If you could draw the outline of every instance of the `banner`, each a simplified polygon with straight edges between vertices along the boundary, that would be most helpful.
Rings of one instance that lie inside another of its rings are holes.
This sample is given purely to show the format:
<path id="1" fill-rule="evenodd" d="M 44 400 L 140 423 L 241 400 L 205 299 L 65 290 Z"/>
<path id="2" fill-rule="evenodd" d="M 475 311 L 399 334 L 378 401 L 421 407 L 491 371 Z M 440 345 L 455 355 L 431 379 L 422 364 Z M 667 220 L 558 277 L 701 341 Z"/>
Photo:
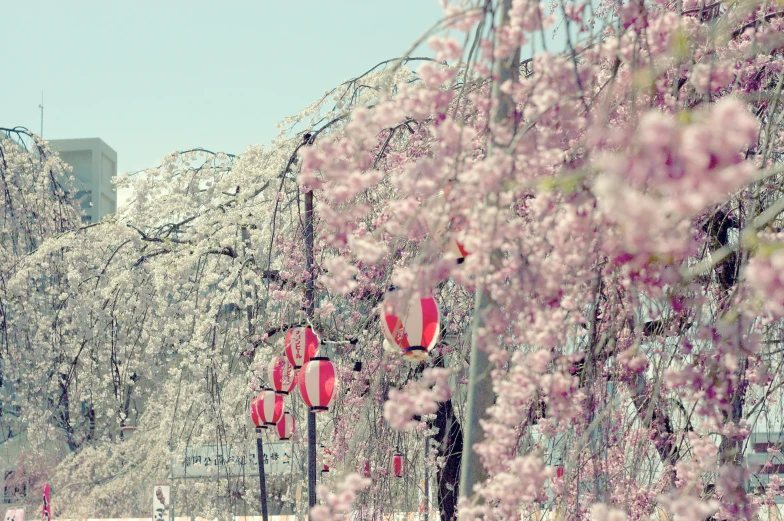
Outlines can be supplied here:
<path id="1" fill-rule="evenodd" d="M 43 500 L 42 517 L 42 521 L 51 521 L 50 494 L 50 484 L 46 483 L 43 490 Z"/>
<path id="2" fill-rule="evenodd" d="M 195 447 L 187 447 L 183 455 L 172 462 L 172 478 L 196 478 L 222 476 L 258 476 L 258 461 L 256 448 L 247 448 L 244 452 L 236 448 L 214 445 L 204 445 Z M 291 472 L 293 455 L 292 442 L 287 441 L 281 442 L 268 442 L 263 444 L 263 450 L 265 474 L 287 474 Z"/>
<path id="3" fill-rule="evenodd" d="M 166 485 L 154 485 L 153 502 L 153 521 L 169 521 L 170 495 L 170 486 Z"/>

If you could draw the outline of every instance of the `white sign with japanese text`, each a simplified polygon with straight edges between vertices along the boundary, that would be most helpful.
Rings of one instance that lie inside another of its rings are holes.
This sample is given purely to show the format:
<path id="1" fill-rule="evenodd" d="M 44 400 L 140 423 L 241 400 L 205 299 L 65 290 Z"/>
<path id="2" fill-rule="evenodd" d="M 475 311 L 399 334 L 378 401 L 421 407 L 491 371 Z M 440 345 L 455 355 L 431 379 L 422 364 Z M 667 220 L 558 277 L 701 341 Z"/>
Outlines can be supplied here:
<path id="1" fill-rule="evenodd" d="M 172 478 L 196 478 L 221 476 L 258 476 L 258 463 L 256 447 L 250 447 L 243 451 L 239 446 L 230 447 L 215 445 L 205 445 L 196 447 L 188 447 L 183 455 L 172 462 Z M 263 445 L 265 474 L 289 474 L 292 470 L 292 460 L 293 456 L 292 442 L 267 442 Z"/>

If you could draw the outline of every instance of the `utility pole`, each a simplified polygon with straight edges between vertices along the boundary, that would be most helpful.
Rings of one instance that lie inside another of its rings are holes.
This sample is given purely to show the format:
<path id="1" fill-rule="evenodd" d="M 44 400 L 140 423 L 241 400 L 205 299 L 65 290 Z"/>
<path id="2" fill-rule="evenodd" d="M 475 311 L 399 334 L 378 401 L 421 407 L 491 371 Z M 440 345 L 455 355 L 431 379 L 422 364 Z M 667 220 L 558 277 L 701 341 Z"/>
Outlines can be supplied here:
<path id="1" fill-rule="evenodd" d="M 479 347 L 479 332 L 485 328 L 484 316 L 493 303 L 484 283 L 480 283 L 476 290 L 474 315 L 472 321 L 470 363 L 464 448 L 462 456 L 459 495 L 463 497 L 469 497 L 473 494 L 474 486 L 483 482 L 487 479 L 486 471 L 473 446 L 484 440 L 484 432 L 479 421 L 487 419 L 487 412 L 494 402 L 491 375 L 491 365 L 488 352 Z M 509 57 L 495 62 L 493 73 L 494 80 L 491 95 L 497 104 L 490 119 L 498 126 L 503 125 L 514 113 L 514 102 L 509 95 L 503 93 L 500 88 L 507 80 L 516 81 L 519 73 L 520 52 L 519 48 Z M 508 25 L 512 0 L 503 0 L 500 9 L 497 35 L 501 28 Z M 501 252 L 494 250 L 491 254 L 490 270 L 496 264 L 496 260 L 500 258 Z M 489 146 L 491 153 L 499 148 L 495 140 Z M 485 194 L 485 202 L 488 203 L 488 194 Z M 512 131 L 514 123 L 512 119 Z"/>

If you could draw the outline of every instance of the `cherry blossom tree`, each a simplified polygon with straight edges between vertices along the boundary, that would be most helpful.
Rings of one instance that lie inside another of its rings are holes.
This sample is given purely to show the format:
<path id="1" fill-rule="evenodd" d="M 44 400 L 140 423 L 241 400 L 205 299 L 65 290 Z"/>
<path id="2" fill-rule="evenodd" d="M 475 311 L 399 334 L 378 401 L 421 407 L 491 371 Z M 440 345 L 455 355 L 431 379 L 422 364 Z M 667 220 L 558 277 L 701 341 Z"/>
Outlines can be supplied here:
<path id="1" fill-rule="evenodd" d="M 335 460 L 323 488 L 314 519 L 338 519 L 350 511 L 361 520 L 418 508 L 425 474 L 434 469 L 440 518 L 550 519 L 750 519 L 779 493 L 776 478 L 761 494 L 748 485 L 754 472 L 742 458 L 751 430 L 781 430 L 781 266 L 782 12 L 772 3 L 637 2 L 542 5 L 525 0 L 446 4 L 444 21 L 427 38 L 435 57 L 392 59 L 339 86 L 283 124 L 279 140 L 234 156 L 200 149 L 171 154 L 158 167 L 118 180 L 133 186 L 134 200 L 113 219 L 80 227 L 76 206 L 63 197 L 51 175 L 52 196 L 38 189 L 25 214 L 11 212 L 26 187 L 63 168 L 40 141 L 35 152 L 5 145 L 3 175 L 14 177 L 6 196 L 2 268 L 3 355 L 21 419 L 38 446 L 63 435 L 74 452 L 55 468 L 55 494 L 67 515 L 119 515 L 146 511 L 149 484 L 165 479 L 183 448 L 204 443 L 241 447 L 251 436 L 247 405 L 266 380 L 266 367 L 281 351 L 281 335 L 293 326 L 310 324 L 339 370 L 340 391 L 331 412 L 319 414 L 318 435 Z M 441 340 L 424 363 L 411 365 L 385 346 L 378 315 L 383 299 L 434 296 L 442 313 Z M 177 509 L 187 514 L 241 514 L 258 509 L 255 477 L 221 475 L 214 479 L 173 482 Z M 315 267 L 306 269 L 304 192 L 315 198 Z M 297 468 L 271 485 L 288 502 L 305 474 Z M 390 458 L 397 449 L 406 456 L 405 478 L 393 477 Z M 566 40 L 564 52 L 547 52 L 555 27 Z M 305 407 L 293 396 L 287 404 L 303 427 Z M 309 320 L 305 288 L 313 280 L 315 313 Z M 306 440 L 299 430 L 294 439 L 301 462 Z M 454 241 L 469 253 L 458 263 Z M 7 253 L 5 236 L 19 243 Z M 129 440 L 122 427 L 139 428 Z"/>
<path id="2" fill-rule="evenodd" d="M 656 4 L 560 5 L 569 50 L 563 55 L 539 53 L 523 63 L 518 79 L 515 56 L 554 20 L 535 2 L 488 3 L 454 17 L 452 29 L 467 32 L 467 46 L 448 36 L 430 40 L 440 59 L 459 60 L 463 67 L 422 66 L 418 72 L 428 89 L 405 85 L 371 107 L 356 108 L 342 135 L 306 150 L 300 181 L 324 200 L 322 236 L 331 246 L 347 251 L 330 266 L 348 275 L 386 264 L 410 240 L 422 246 L 390 275 L 396 286 L 424 295 L 458 284 L 477 297 L 470 326 L 456 331 L 487 357 L 494 396 L 481 424 L 485 440 L 465 449 L 478 455 L 485 471 L 472 490 L 464 490 L 463 517 L 506 518 L 547 510 L 565 518 L 643 518 L 660 508 L 686 519 L 747 519 L 771 496 L 750 496 L 743 487 L 750 473 L 742 458 L 744 443 L 755 424 L 776 425 L 781 414 L 775 406 L 778 335 L 775 254 L 781 201 L 778 196 L 781 71 L 778 37 L 781 12 L 770 6 Z M 426 224 L 448 214 L 452 236 L 471 253 L 462 265 L 429 250 Z M 354 281 L 345 275 L 334 282 L 333 291 L 353 291 Z M 412 403 L 427 401 L 426 390 L 412 388 Z M 382 204 L 370 204 L 379 190 L 390 194 Z M 416 131 L 395 134 L 404 121 Z M 601 16 L 612 21 L 594 34 Z M 447 205 L 434 203 L 444 192 Z"/>
<path id="3" fill-rule="evenodd" d="M 60 236 L 80 223 L 80 209 L 72 196 L 71 179 L 68 168 L 46 144 L 24 128 L 0 128 L 0 190 L 3 195 L 3 202 L 0 206 L 0 350 L 2 361 L 0 372 L 0 414 L 3 440 L 24 432 L 24 423 L 19 417 L 21 403 L 14 397 L 14 358 L 8 355 L 12 352 L 11 345 L 24 345 L 25 341 L 20 330 L 12 325 L 18 321 L 13 303 L 8 300 L 8 283 L 18 274 L 25 257 L 31 255 L 48 240 Z M 22 452 L 13 472 L 5 477 L 5 489 L 19 494 L 44 482 L 56 459 L 51 457 L 47 460 L 36 452 Z M 48 378 L 53 380 L 48 405 L 53 425 L 64 427 L 68 426 L 67 387 L 60 385 L 59 375 L 49 373 Z M 48 273 L 48 284 L 56 285 L 58 273 Z M 39 378 L 35 384 L 39 389 L 43 381 Z M 44 274 L 38 272 L 37 276 L 40 282 Z"/>
<path id="4" fill-rule="evenodd" d="M 0 142 L 0 190 L 3 194 L 3 203 L 0 209 L 0 296 L 0 345 L 3 351 L 4 381 L 12 380 L 14 359 L 7 356 L 11 350 L 11 345 L 24 345 L 25 341 L 20 335 L 23 331 L 12 326 L 15 321 L 23 318 L 16 316 L 14 307 L 7 297 L 9 283 L 22 269 L 24 259 L 35 252 L 49 239 L 57 238 L 80 224 L 80 211 L 71 194 L 71 179 L 69 169 L 47 145 L 24 128 L 1 128 L 2 138 Z M 18 405 L 11 394 L 3 393 L 2 413 L 4 417 L 3 438 L 23 429 L 15 420 Z M 49 273 L 46 277 L 47 285 L 56 286 L 58 282 L 58 273 Z M 67 414 L 67 409 L 53 404 L 58 413 Z M 67 400 L 65 389 L 61 387 L 60 402 Z M 40 285 L 45 277 L 39 271 L 36 275 Z M 59 416 L 56 421 L 68 423 L 64 416 Z"/>

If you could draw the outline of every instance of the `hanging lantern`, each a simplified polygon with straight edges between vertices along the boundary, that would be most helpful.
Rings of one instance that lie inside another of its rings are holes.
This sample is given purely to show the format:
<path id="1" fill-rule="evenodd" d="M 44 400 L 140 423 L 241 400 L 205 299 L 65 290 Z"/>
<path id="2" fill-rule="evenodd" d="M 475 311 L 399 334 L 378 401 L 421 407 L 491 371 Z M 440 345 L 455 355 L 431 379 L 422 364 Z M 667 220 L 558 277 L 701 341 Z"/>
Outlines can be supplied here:
<path id="1" fill-rule="evenodd" d="M 363 477 L 367 478 L 371 478 L 371 473 L 370 462 L 366 459 L 363 466 L 362 473 Z"/>
<path id="2" fill-rule="evenodd" d="M 454 239 L 454 232 L 458 232 L 461 230 L 453 224 L 447 213 L 447 207 L 446 196 L 449 190 L 448 189 L 428 199 L 428 205 L 437 210 L 432 213 L 436 214 L 425 222 L 431 237 L 438 245 L 445 255 L 455 258 L 458 264 L 464 262 L 465 258 L 469 253 L 465 249 L 461 243 Z"/>
<path id="3" fill-rule="evenodd" d="M 288 395 L 294 387 L 296 383 L 296 374 L 293 366 L 285 356 L 281 356 L 271 360 L 268 370 L 269 376 L 269 380 L 276 394 L 283 395 Z"/>
<path id="4" fill-rule="evenodd" d="M 276 425 L 276 429 L 280 440 L 289 440 L 293 433 L 295 426 L 295 419 L 293 415 L 288 412 L 284 412 L 281 418 Z"/>
<path id="5" fill-rule="evenodd" d="M 556 468 L 556 477 L 559 478 L 563 478 L 564 474 L 565 474 L 565 470 L 563 466 L 559 466 L 557 467 Z"/>
<path id="6" fill-rule="evenodd" d="M 395 477 L 402 478 L 404 474 L 404 460 L 402 454 L 397 451 L 393 456 L 392 462 L 393 464 L 393 470 Z"/>
<path id="7" fill-rule="evenodd" d="M 261 392 L 254 401 L 256 405 L 256 412 L 258 420 L 257 428 L 260 422 L 264 427 L 269 426 L 275 426 L 283 415 L 284 403 L 283 397 L 275 394 L 272 390 L 267 389 Z"/>
<path id="8" fill-rule="evenodd" d="M 288 359 L 294 367 L 294 369 L 298 369 L 303 366 L 315 355 L 319 347 L 319 340 L 311 328 L 303 327 L 297 327 L 288 331 L 284 340 L 285 353 Z"/>
<path id="9" fill-rule="evenodd" d="M 440 314 L 434 297 L 414 298 L 409 301 L 398 304 L 399 310 L 389 298 L 382 304 L 381 311 L 382 330 L 387 341 L 391 347 L 395 347 L 402 352 L 404 359 L 413 363 L 425 360 L 429 351 L 438 341 L 440 330 Z"/>
<path id="10" fill-rule="evenodd" d="M 259 398 L 258 396 L 251 401 L 250 410 L 251 418 L 254 424 L 257 437 L 261 437 L 261 433 L 266 427 L 263 421 L 259 415 Z"/>
<path id="11" fill-rule="evenodd" d="M 327 411 L 329 407 L 332 403 L 336 394 L 335 389 L 337 384 L 334 366 L 327 357 L 314 357 L 302 367 L 298 374 L 298 387 L 303 400 L 310 408 L 314 412 L 320 412 Z"/>
<path id="12" fill-rule="evenodd" d="M 330 466 L 334 466 L 334 463 L 331 451 L 327 448 L 321 445 L 322 451 L 322 472 L 330 472 Z"/>

